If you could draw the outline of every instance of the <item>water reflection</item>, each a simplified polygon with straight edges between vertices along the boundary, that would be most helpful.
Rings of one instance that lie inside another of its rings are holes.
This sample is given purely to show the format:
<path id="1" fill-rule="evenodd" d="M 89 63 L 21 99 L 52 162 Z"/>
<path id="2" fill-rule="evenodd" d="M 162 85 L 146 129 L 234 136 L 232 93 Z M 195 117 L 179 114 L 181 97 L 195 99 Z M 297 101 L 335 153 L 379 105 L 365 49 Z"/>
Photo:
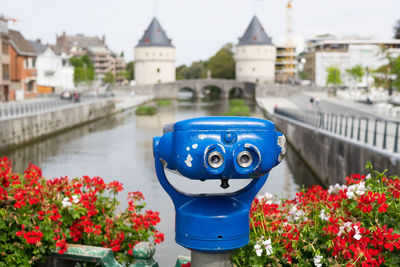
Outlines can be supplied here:
<path id="1" fill-rule="evenodd" d="M 85 175 L 103 177 L 106 181 L 119 180 L 124 184 L 125 189 L 120 197 L 122 208 L 126 207 L 126 200 L 127 192 L 139 190 L 146 196 L 147 208 L 159 211 L 162 220 L 159 226 L 160 231 L 165 233 L 166 241 L 157 248 L 156 258 L 161 266 L 174 266 L 176 259 L 178 255 L 189 255 L 189 251 L 175 244 L 174 239 L 174 210 L 172 202 L 161 187 L 155 174 L 152 150 L 152 137 L 162 135 L 162 125 L 193 117 L 218 115 L 228 111 L 228 101 L 211 102 L 197 101 L 173 101 L 172 106 L 159 108 L 157 115 L 150 117 L 136 117 L 133 111 L 128 111 L 67 132 L 40 142 L 35 143 L 11 152 L 6 155 L 12 159 L 17 172 L 23 172 L 30 162 L 41 167 L 45 177 L 50 178 L 63 176 L 74 177 Z M 292 197 L 297 191 L 297 186 L 285 160 L 271 171 L 268 181 L 259 193 L 269 192 L 283 196 Z M 191 183 L 190 179 L 170 177 L 178 186 L 186 186 L 189 190 L 199 189 L 207 191 L 213 189 L 220 190 L 219 181 L 215 183 Z M 263 117 L 261 112 L 251 103 L 252 117 Z M 238 187 L 244 186 L 246 181 L 239 181 Z"/>

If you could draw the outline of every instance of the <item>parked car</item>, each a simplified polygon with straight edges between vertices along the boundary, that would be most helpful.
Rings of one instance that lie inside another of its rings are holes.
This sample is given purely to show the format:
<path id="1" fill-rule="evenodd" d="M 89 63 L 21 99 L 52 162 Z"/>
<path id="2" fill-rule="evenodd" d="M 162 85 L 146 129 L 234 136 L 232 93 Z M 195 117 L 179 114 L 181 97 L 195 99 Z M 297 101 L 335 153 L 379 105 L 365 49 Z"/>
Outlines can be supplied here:
<path id="1" fill-rule="evenodd" d="M 69 91 L 64 91 L 60 94 L 60 98 L 64 100 L 72 100 L 73 96 L 73 92 L 68 90 Z"/>

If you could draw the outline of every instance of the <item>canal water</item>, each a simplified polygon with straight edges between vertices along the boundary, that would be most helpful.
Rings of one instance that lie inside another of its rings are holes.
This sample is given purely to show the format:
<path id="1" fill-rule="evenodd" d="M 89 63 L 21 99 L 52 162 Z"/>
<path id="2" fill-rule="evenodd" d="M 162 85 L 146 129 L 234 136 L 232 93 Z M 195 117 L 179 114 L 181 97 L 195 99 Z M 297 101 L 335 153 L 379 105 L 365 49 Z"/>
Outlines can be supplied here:
<path id="1" fill-rule="evenodd" d="M 189 251 L 174 243 L 174 208 L 172 202 L 160 185 L 155 174 L 152 151 L 152 137 L 162 135 L 162 125 L 181 120 L 201 116 L 213 116 L 222 114 L 228 110 L 228 101 L 205 102 L 173 101 L 172 106 L 159 108 L 157 115 L 140 117 L 136 116 L 133 110 L 127 111 L 70 131 L 60 135 L 20 148 L 5 155 L 12 159 L 16 171 L 21 172 L 31 163 L 41 167 L 45 178 L 52 178 L 66 176 L 71 178 L 85 175 L 102 177 L 107 181 L 117 180 L 123 182 L 125 190 L 120 194 L 121 208 L 125 208 L 127 204 L 125 200 L 128 192 L 140 190 L 144 195 L 147 203 L 147 208 L 160 212 L 161 222 L 158 226 L 159 230 L 165 234 L 165 242 L 158 246 L 155 257 L 161 266 L 174 266 L 178 255 L 190 255 Z M 272 170 L 266 183 L 259 194 L 269 192 L 286 197 L 293 197 L 299 188 L 299 182 L 295 183 L 295 179 L 285 159 L 282 163 Z M 219 181 L 209 182 L 192 181 L 172 174 L 168 174 L 171 183 L 177 187 L 190 193 L 213 192 L 220 192 L 224 190 L 219 187 Z M 229 190 L 233 191 L 244 186 L 249 182 L 238 180 L 231 183 Z M 262 113 L 253 103 L 249 103 L 252 117 L 263 117 Z M 301 179 L 296 181 L 309 181 L 307 175 Z M 301 164 L 296 160 L 291 169 Z"/>

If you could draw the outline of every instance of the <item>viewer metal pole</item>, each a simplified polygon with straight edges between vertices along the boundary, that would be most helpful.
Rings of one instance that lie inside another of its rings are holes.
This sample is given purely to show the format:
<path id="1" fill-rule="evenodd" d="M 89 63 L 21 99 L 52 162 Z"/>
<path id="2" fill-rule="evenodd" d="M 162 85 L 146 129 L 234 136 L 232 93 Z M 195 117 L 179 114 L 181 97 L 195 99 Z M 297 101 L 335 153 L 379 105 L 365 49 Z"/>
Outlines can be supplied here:
<path id="1" fill-rule="evenodd" d="M 205 253 L 194 250 L 191 250 L 191 266 L 194 267 L 233 267 L 233 266 L 230 259 L 231 252 L 225 253 Z"/>

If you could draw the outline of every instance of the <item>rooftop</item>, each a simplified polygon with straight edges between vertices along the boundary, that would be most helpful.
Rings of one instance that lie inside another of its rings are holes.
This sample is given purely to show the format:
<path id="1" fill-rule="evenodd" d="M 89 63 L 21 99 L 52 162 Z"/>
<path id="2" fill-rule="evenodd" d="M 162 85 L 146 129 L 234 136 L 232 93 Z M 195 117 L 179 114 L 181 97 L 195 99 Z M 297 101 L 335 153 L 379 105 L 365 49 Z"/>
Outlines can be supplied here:
<path id="1" fill-rule="evenodd" d="M 36 41 L 32 41 L 30 40 L 28 41 L 33 48 L 36 52 L 37 54 L 41 54 L 44 53 L 48 46 L 43 44 L 38 40 Z"/>
<path id="2" fill-rule="evenodd" d="M 32 56 L 36 56 L 37 54 L 35 50 L 32 46 L 23 36 L 19 31 L 11 30 L 9 30 L 9 33 L 10 43 L 14 48 L 17 52 L 17 53 L 21 55 Z"/>
<path id="3" fill-rule="evenodd" d="M 256 16 L 254 16 L 251 21 L 248 27 L 242 37 L 239 38 L 239 41 L 238 46 L 243 45 L 272 45 L 272 41 L 271 39 L 266 33 L 263 27 L 260 22 Z"/>
<path id="4" fill-rule="evenodd" d="M 138 45 L 136 47 L 158 46 L 167 47 L 174 47 L 171 43 L 171 39 L 168 38 L 165 32 L 161 26 L 157 18 L 153 18 L 153 19 L 148 27 L 145 31 L 143 36 L 139 41 Z"/>

